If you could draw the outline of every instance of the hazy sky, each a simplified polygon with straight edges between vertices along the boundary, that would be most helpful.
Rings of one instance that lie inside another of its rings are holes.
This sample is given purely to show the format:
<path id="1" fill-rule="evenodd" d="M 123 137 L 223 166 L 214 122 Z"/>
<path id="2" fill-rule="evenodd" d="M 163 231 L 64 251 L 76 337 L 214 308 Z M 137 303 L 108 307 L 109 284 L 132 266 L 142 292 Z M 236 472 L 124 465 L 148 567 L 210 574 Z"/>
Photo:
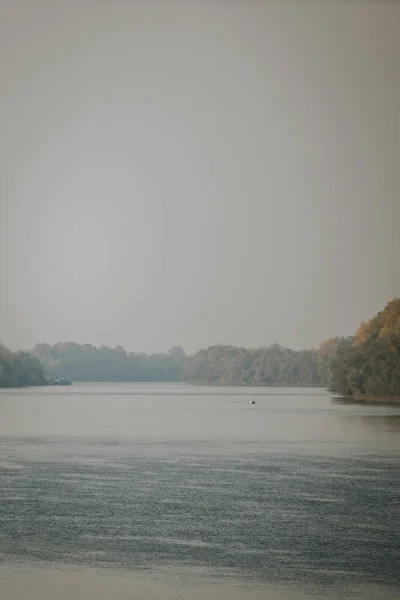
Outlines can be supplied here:
<path id="1" fill-rule="evenodd" d="M 161 351 L 180 344 L 189 352 L 215 343 L 255 346 L 276 342 L 296 348 L 309 347 L 334 334 L 352 334 L 360 321 L 373 315 L 400 291 L 400 2 L 246 2 L 145 2 L 89 1 L 20 2 L 0 0 L 0 341 L 12 347 L 31 347 L 36 341 L 72 341 L 114 345 L 118 342 L 133 351 Z"/>

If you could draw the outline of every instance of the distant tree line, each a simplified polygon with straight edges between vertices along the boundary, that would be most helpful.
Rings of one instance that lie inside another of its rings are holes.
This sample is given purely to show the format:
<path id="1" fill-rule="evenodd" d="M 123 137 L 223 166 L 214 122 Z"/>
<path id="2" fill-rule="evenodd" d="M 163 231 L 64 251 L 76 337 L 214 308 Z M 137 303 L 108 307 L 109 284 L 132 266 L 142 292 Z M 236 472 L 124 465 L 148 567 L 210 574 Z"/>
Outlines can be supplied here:
<path id="1" fill-rule="evenodd" d="M 195 383 L 235 385 L 320 386 L 329 388 L 333 393 L 352 398 L 371 398 L 400 397 L 400 299 L 394 299 L 372 319 L 362 324 L 354 337 L 335 337 L 322 342 L 318 349 L 296 351 L 274 344 L 269 347 L 251 349 L 219 345 L 200 350 L 191 356 L 186 356 L 182 348 L 174 347 L 169 352 L 150 355 L 128 352 L 120 344 L 113 348 L 105 346 L 96 347 L 88 344 L 80 345 L 75 343 L 37 344 L 34 353 L 22 352 L 14 353 L 0 345 L 0 386 L 5 387 L 46 384 L 44 374 L 55 377 L 68 377 L 74 381 L 165 382 L 185 381 Z"/>
<path id="2" fill-rule="evenodd" d="M 103 346 L 98 347 L 87 344 L 81 345 L 71 342 L 52 345 L 42 343 L 35 346 L 35 352 L 42 362 L 46 375 L 58 377 L 67 377 L 75 381 L 132 382 L 138 381 L 143 382 L 160 381 L 158 382 L 181 381 L 182 377 L 182 362 L 186 356 L 181 348 L 173 348 L 166 354 L 154 354 L 148 355 L 140 353 L 127 352 L 122 346 L 118 345 L 114 348 Z"/>
<path id="3" fill-rule="evenodd" d="M 44 385 L 46 382 L 44 375 L 43 367 L 38 357 L 28 352 L 23 351 L 13 352 L 8 349 L 4 346 L 0 344 L 0 387 L 14 387 L 38 385 Z"/>
<path id="4" fill-rule="evenodd" d="M 317 352 L 313 350 L 294 351 L 275 344 L 267 348 L 248 349 L 229 346 L 215 346 L 199 351 L 185 361 L 184 367 L 185 379 L 190 382 L 194 382 L 233 385 L 280 385 L 284 386 L 297 385 L 312 386 L 321 384 L 321 380 L 318 365 Z"/>
<path id="5" fill-rule="evenodd" d="M 177 347 L 173 348 L 166 354 L 147 355 L 127 352 L 121 345 L 114 348 L 104 346 L 80 345 L 74 343 L 40 344 L 35 345 L 35 352 L 43 365 L 46 375 L 57 377 L 68 377 L 74 381 L 184 381 L 196 383 L 235 385 L 277 385 L 285 386 L 296 385 L 309 386 L 328 385 L 330 380 L 330 363 L 336 355 L 336 349 L 346 344 L 346 338 L 334 338 L 321 345 L 320 350 L 306 350 L 294 351 L 275 344 L 267 348 L 248 349 L 229 346 L 213 346 L 197 352 L 191 356 L 186 356 L 183 350 Z"/>

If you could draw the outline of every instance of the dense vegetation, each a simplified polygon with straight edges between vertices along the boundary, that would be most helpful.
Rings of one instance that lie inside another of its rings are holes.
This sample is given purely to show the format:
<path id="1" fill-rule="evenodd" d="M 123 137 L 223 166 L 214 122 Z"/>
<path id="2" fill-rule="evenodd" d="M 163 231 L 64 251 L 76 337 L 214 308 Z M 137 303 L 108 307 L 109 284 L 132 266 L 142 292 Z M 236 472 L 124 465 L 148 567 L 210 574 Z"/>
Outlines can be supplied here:
<path id="1" fill-rule="evenodd" d="M 189 381 L 236 385 L 240 384 L 249 385 L 320 385 L 316 351 L 310 350 L 294 351 L 275 344 L 268 348 L 248 349 L 229 346 L 214 346 L 196 353 L 185 362 L 185 378 Z"/>
<path id="2" fill-rule="evenodd" d="M 12 352 L 2 345 L 0 345 L 0 387 L 15 387 L 37 385 L 43 385 L 46 383 L 42 366 L 39 359 L 31 353 L 22 351 L 16 352 Z"/>
<path id="3" fill-rule="evenodd" d="M 43 369 L 47 376 L 67 377 L 75 381 L 158 381 L 162 382 L 183 381 L 198 383 L 237 385 L 323 386 L 342 396 L 358 398 L 373 398 L 400 397 L 400 299 L 395 299 L 372 319 L 362 324 L 354 337 L 337 337 L 324 341 L 318 349 L 294 351 L 275 344 L 269 347 L 250 349 L 219 345 L 200 350 L 191 356 L 186 356 L 182 348 L 174 347 L 168 353 L 150 355 L 128 352 L 121 346 L 114 348 L 103 346 L 81 345 L 73 343 L 36 344 L 35 355 L 27 352 L 14 353 L 0 345 L 0 386 L 8 387 L 45 384 Z"/>
<path id="4" fill-rule="evenodd" d="M 400 299 L 394 299 L 380 312 L 368 322 L 362 323 L 356 334 L 354 342 L 350 347 L 342 348 L 332 362 L 330 388 L 334 392 L 346 397 L 361 398 L 388 398 L 393 397 L 400 398 Z"/>
<path id="5" fill-rule="evenodd" d="M 141 381 L 145 382 L 156 381 L 164 382 L 171 381 L 180 381 L 182 377 L 182 363 L 185 357 L 184 351 L 179 348 L 172 348 L 168 354 L 156 354 L 150 355 L 127 352 L 121 345 L 114 348 L 104 346 L 96 347 L 88 344 L 82 345 L 70 342 L 51 345 L 42 343 L 35 346 L 35 352 L 40 359 L 48 376 L 67 377 L 75 381 Z"/>
<path id="6" fill-rule="evenodd" d="M 103 346 L 99 348 L 89 345 L 80 345 L 73 343 L 59 343 L 52 346 L 45 344 L 37 344 L 34 351 L 39 356 L 47 375 L 54 376 L 68 377 L 75 381 L 185 381 L 203 383 L 239 385 L 329 385 L 329 370 L 328 365 L 335 354 L 335 348 L 344 342 L 337 337 L 322 345 L 320 351 L 312 350 L 295 351 L 283 348 L 276 344 L 268 348 L 248 349 L 229 346 L 215 346 L 199 351 L 191 356 L 186 356 L 182 348 L 173 348 L 166 354 L 147 355 L 143 354 L 129 353 L 121 346 L 114 348 Z"/>
<path id="7" fill-rule="evenodd" d="M 215 346 L 198 352 L 186 360 L 184 366 L 186 381 L 235 385 L 318 386 L 328 387 L 331 382 L 331 364 L 341 350 L 351 345 L 353 338 L 342 338 L 336 337 L 323 342 L 318 349 L 295 351 L 275 344 L 266 348 L 248 349 L 229 346 Z"/>

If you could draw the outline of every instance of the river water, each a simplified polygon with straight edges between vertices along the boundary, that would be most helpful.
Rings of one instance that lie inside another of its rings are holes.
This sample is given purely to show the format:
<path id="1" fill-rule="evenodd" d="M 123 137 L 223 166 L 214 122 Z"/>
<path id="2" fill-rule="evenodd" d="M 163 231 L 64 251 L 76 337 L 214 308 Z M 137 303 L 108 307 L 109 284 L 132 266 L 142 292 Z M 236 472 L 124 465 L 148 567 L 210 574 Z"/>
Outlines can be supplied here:
<path id="1" fill-rule="evenodd" d="M 196 387 L 183 384 L 74 384 L 68 387 L 0 391 L 0 583 L 2 600 L 29 600 L 113 598 L 237 600 L 325 598 L 392 599 L 400 595 L 400 406 L 343 404 L 321 389 Z"/>

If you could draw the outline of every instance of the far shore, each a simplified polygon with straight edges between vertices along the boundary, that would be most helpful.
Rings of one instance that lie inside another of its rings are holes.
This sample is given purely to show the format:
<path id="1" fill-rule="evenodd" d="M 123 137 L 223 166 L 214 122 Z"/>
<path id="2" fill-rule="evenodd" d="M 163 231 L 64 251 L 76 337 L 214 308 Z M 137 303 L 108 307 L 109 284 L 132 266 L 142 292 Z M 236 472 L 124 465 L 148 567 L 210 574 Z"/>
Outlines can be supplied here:
<path id="1" fill-rule="evenodd" d="M 394 405 L 400 404 L 400 397 L 381 397 L 377 396 L 377 397 L 373 396 L 361 397 L 337 397 L 337 395 L 334 399 L 339 402 L 353 404 L 396 404 Z"/>
<path id="2" fill-rule="evenodd" d="M 309 383 L 305 384 L 292 384 L 288 385 L 272 383 L 273 384 L 261 383 L 231 383 L 213 382 L 191 381 L 151 381 L 147 380 L 123 381 L 82 381 L 76 380 L 70 382 L 77 384 L 141 384 L 139 385 L 147 384 L 152 385 L 157 384 L 170 385 L 168 384 L 175 385 L 180 384 L 201 387 L 217 387 L 224 388 L 224 387 L 237 388 L 313 388 L 328 391 L 326 386 Z M 24 389 L 48 387 L 54 387 L 53 384 L 46 382 L 35 385 L 1 386 L 0 389 Z"/>

